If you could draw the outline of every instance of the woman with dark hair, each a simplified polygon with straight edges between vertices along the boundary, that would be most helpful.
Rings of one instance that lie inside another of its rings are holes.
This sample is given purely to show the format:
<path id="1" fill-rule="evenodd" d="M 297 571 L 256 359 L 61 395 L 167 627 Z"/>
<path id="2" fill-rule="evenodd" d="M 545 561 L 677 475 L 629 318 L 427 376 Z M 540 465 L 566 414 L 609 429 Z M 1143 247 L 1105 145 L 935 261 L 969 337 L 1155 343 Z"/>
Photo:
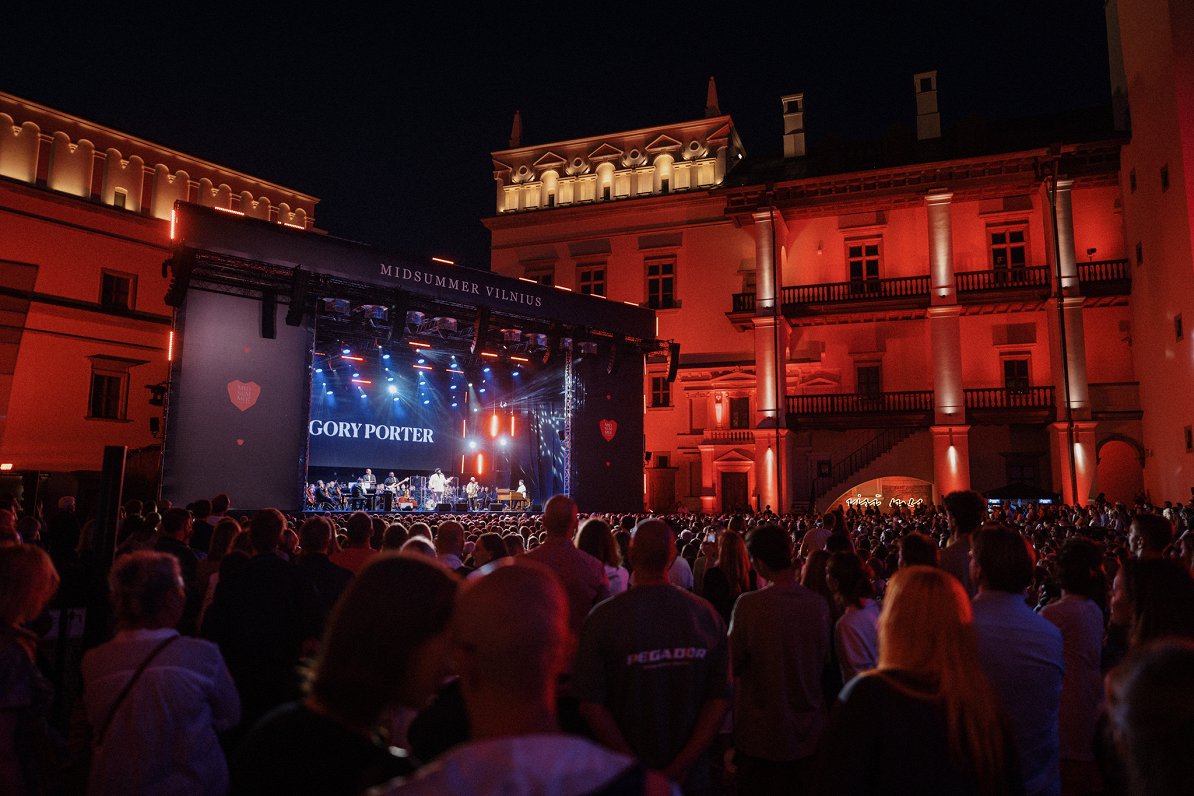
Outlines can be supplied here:
<path id="1" fill-rule="evenodd" d="M 743 593 L 757 588 L 757 576 L 751 566 L 744 538 L 738 531 L 727 530 L 719 540 L 717 561 L 713 566 L 706 569 L 701 595 L 713 605 L 728 626 L 730 622 L 734 604 L 739 596 Z"/>
<path id="2" fill-rule="evenodd" d="M 878 624 L 880 613 L 878 604 L 873 599 L 874 594 L 869 571 L 855 553 L 833 553 L 828 562 L 826 572 L 826 583 L 841 614 L 834 626 L 834 647 L 841 670 L 843 683 L 847 683 L 855 676 L 875 666 L 878 659 Z"/>
<path id="3" fill-rule="evenodd" d="M 913 565 L 897 572 L 889 583 L 880 622 L 878 667 L 853 679 L 842 691 L 821 744 L 821 792 L 844 794 L 902 793 L 934 794 L 1013 793 L 1022 790 L 1014 742 L 995 693 L 980 667 L 973 628 L 970 600 L 960 583 L 943 569 Z"/>
<path id="4" fill-rule="evenodd" d="M 621 565 L 621 557 L 616 543 L 613 538 L 609 523 L 600 518 L 592 517 L 584 521 L 576 537 L 576 546 L 601 562 L 609 581 L 609 592 L 611 596 L 625 591 L 629 584 L 629 573 Z"/>
<path id="5" fill-rule="evenodd" d="M 167 552 L 137 551 L 118 559 L 108 580 L 119 630 L 113 639 L 86 653 L 82 666 L 86 711 L 93 734 L 93 755 L 87 790 L 89 794 L 168 793 L 177 796 L 225 793 L 228 785 L 227 765 L 216 734 L 234 726 L 240 719 L 240 699 L 217 645 L 210 642 L 180 635 L 175 628 L 185 609 L 186 593 L 177 558 Z"/>
<path id="6" fill-rule="evenodd" d="M 53 688 L 36 666 L 35 660 L 38 637 L 24 626 L 41 616 L 59 586 L 59 578 L 48 554 L 34 545 L 18 544 L 0 547 L 0 793 L 22 795 L 49 791 L 51 778 L 56 774 L 46 753 L 46 744 L 52 743 L 48 717 L 53 697 Z"/>
<path id="7" fill-rule="evenodd" d="M 1063 544 L 1057 559 L 1057 578 L 1061 597 L 1041 608 L 1040 614 L 1061 629 L 1065 664 L 1060 705 L 1060 749 L 1063 790 L 1068 793 L 1097 792 L 1102 788 L 1094 753 L 1095 732 L 1103 702 L 1103 677 L 1101 659 L 1104 634 L 1104 616 L 1101 605 L 1105 600 L 1106 584 L 1101 547 L 1084 537 L 1072 537 Z"/>
<path id="8" fill-rule="evenodd" d="M 448 629 L 459 578 L 437 562 L 420 556 L 388 552 L 375 555 L 358 573 L 333 610 L 304 700 L 280 707 L 263 719 L 240 746 L 232 765 L 232 793 L 297 793 L 352 794 L 414 771 L 411 761 L 390 746 L 381 732 L 387 712 L 397 708 L 422 708 L 447 675 Z"/>

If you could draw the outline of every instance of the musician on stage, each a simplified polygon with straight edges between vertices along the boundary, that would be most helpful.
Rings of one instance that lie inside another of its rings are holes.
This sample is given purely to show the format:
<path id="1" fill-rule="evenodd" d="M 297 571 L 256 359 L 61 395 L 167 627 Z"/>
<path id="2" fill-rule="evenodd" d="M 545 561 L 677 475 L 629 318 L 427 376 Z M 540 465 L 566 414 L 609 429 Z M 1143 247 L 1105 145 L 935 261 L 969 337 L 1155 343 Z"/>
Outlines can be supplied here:
<path id="1" fill-rule="evenodd" d="M 465 492 L 468 502 L 470 511 L 477 508 L 477 501 L 480 490 L 480 486 L 475 477 L 471 477 L 469 482 L 465 487 Z"/>
<path id="2" fill-rule="evenodd" d="M 392 470 L 382 483 L 382 486 L 377 490 L 381 496 L 382 509 L 387 513 L 392 511 L 393 503 L 399 482 Z"/>
<path id="3" fill-rule="evenodd" d="M 448 480 L 444 475 L 440 468 L 436 468 L 434 472 L 428 479 L 428 488 L 435 503 L 443 502 L 444 495 Z"/>
<path id="4" fill-rule="evenodd" d="M 366 468 L 364 474 L 360 479 L 367 494 L 375 491 L 376 485 L 376 478 L 370 468 Z"/>

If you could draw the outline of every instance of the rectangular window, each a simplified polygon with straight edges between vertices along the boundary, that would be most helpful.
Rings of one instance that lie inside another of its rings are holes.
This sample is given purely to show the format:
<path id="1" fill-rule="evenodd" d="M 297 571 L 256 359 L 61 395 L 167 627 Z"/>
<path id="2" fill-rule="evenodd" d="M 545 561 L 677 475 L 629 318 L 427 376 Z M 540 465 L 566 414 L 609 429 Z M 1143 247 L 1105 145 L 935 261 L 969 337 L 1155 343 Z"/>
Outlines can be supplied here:
<path id="1" fill-rule="evenodd" d="M 115 189 L 113 200 L 114 207 L 121 209 L 125 209 L 127 205 L 127 193 L 122 189 Z"/>
<path id="2" fill-rule="evenodd" d="M 656 468 L 670 468 L 670 453 L 661 453 L 654 456 Z"/>
<path id="3" fill-rule="evenodd" d="M 857 365 L 856 372 L 856 379 L 857 393 L 870 398 L 879 398 L 882 392 L 881 379 L 881 366 L 877 364 Z"/>
<path id="4" fill-rule="evenodd" d="M 880 267 L 881 243 L 879 238 L 873 239 L 849 241 L 846 244 L 850 286 L 850 293 L 868 293 L 878 291 Z"/>
<path id="5" fill-rule="evenodd" d="M 1174 324 L 1175 340 L 1181 342 L 1184 338 L 1184 329 L 1182 315 L 1178 313 L 1174 318 Z"/>
<path id="6" fill-rule="evenodd" d="M 1184 429 L 1184 439 L 1186 452 L 1194 452 L 1194 427 L 1186 426 Z"/>
<path id="7" fill-rule="evenodd" d="M 663 194 L 668 194 L 670 191 L 670 178 L 662 177 L 660 185 L 660 192 Z"/>
<path id="8" fill-rule="evenodd" d="M 135 277 L 132 275 L 104 270 L 101 273 L 101 280 L 99 302 L 104 309 L 129 311 L 134 308 L 134 295 Z"/>
<path id="9" fill-rule="evenodd" d="M 554 265 L 540 263 L 525 268 L 525 278 L 533 281 L 541 285 L 550 286 L 554 286 L 554 274 L 555 270 Z"/>
<path id="10" fill-rule="evenodd" d="M 121 373 L 110 371 L 92 370 L 88 417 L 95 419 L 111 419 L 124 420 L 127 397 L 128 372 Z"/>
<path id="11" fill-rule="evenodd" d="M 730 398 L 730 429 L 747 429 L 751 428 L 750 415 L 750 406 L 749 397 Z"/>
<path id="12" fill-rule="evenodd" d="M 1009 460 L 1006 464 L 1007 479 L 1010 484 L 1023 484 L 1035 486 L 1037 482 L 1037 466 L 1035 461 L 1027 460 Z"/>
<path id="13" fill-rule="evenodd" d="M 648 306 L 652 309 L 667 309 L 679 306 L 675 299 L 675 257 L 649 259 L 646 263 L 647 293 Z"/>
<path id="14" fill-rule="evenodd" d="M 1028 393 L 1030 389 L 1030 373 L 1029 360 L 1023 357 L 1011 358 L 1003 358 L 1004 387 L 1009 393 L 1022 395 Z"/>
<path id="15" fill-rule="evenodd" d="M 1013 282 L 1023 280 L 1026 275 L 1024 270 L 1027 266 L 1027 227 L 1023 223 L 1019 225 L 989 228 L 989 236 L 992 268 L 996 271 L 996 282 Z"/>
<path id="16" fill-rule="evenodd" d="M 671 407 L 671 383 L 667 381 L 666 376 L 651 376 L 651 407 L 656 408 L 667 407 Z"/>
<path id="17" fill-rule="evenodd" d="M 612 187 L 607 184 L 602 186 L 602 197 L 604 201 L 609 201 L 612 197 Z"/>
<path id="18" fill-rule="evenodd" d="M 606 269 L 604 264 L 589 264 L 578 267 L 578 289 L 581 294 L 606 296 Z"/>
<path id="19" fill-rule="evenodd" d="M 1168 191 L 1170 186 L 1169 171 L 1168 166 L 1166 165 L 1161 167 L 1160 174 L 1162 192 Z"/>

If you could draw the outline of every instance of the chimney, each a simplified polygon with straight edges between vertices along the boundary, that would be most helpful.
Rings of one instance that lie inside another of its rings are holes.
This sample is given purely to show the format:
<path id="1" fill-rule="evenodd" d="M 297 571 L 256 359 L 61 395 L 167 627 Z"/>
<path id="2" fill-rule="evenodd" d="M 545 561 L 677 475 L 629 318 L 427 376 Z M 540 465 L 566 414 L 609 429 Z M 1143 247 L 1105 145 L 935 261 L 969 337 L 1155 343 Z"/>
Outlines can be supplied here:
<path id="1" fill-rule="evenodd" d="M 513 120 L 509 142 L 509 148 L 513 149 L 521 147 L 522 129 L 522 123 L 520 111 L 516 110 Z"/>
<path id="2" fill-rule="evenodd" d="M 781 97 L 783 112 L 783 124 L 784 158 L 804 157 L 806 153 L 806 142 L 804 124 L 804 96 L 802 92 Z"/>
<path id="3" fill-rule="evenodd" d="M 938 111 L 937 90 L 937 70 L 932 70 L 914 74 L 914 83 L 917 111 L 917 141 L 923 141 L 941 138 L 940 115 Z"/>
<path id="4" fill-rule="evenodd" d="M 717 91 L 714 77 L 710 76 L 707 86 L 707 95 L 705 113 L 705 118 L 712 118 L 720 116 L 721 112 L 719 106 Z"/>

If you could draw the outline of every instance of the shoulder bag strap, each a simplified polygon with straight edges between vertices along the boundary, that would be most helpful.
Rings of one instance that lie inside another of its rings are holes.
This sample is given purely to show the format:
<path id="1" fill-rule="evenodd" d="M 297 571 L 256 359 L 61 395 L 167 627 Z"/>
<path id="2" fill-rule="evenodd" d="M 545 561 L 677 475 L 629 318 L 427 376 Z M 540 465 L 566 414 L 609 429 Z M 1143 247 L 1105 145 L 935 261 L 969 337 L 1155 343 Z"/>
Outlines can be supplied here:
<path id="1" fill-rule="evenodd" d="M 180 637 L 178 634 L 165 639 L 157 645 L 143 661 L 126 684 L 111 706 L 105 719 L 96 737 L 94 746 L 101 746 L 106 735 L 107 730 L 116 712 L 128 695 L 137 681 L 149 665 L 167 646 Z"/>

